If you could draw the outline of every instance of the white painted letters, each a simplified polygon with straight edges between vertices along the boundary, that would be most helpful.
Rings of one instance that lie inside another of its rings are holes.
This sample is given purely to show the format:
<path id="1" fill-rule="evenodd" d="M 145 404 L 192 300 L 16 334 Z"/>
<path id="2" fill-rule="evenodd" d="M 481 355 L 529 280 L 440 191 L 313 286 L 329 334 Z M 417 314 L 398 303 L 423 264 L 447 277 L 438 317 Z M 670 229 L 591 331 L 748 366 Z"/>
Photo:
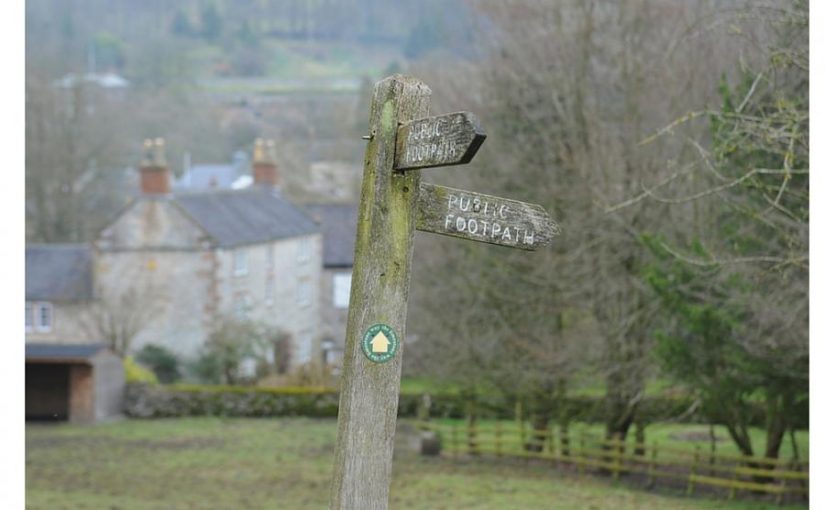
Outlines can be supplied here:
<path id="1" fill-rule="evenodd" d="M 507 244 L 525 244 L 532 246 L 535 242 L 535 232 L 522 226 L 508 224 L 508 220 L 515 222 L 519 221 L 517 216 L 510 217 L 512 211 L 506 203 L 497 203 L 489 197 L 463 193 L 455 194 L 449 193 L 446 198 L 447 212 L 444 217 L 444 228 L 448 231 L 464 233 L 482 240 L 497 241 Z"/>

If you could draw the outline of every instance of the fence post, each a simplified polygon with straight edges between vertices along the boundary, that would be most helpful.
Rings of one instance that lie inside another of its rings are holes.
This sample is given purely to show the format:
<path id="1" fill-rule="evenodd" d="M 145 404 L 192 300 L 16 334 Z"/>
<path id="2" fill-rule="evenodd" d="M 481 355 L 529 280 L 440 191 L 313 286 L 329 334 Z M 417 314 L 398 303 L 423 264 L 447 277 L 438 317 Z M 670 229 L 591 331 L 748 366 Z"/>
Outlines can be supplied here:
<path id="1" fill-rule="evenodd" d="M 501 427 L 501 420 L 497 418 L 495 426 L 495 441 L 496 457 L 502 457 L 501 446 L 501 436 L 502 432 Z"/>
<path id="2" fill-rule="evenodd" d="M 452 424 L 453 455 L 454 461 L 458 456 L 458 444 L 459 446 L 458 437 L 458 427 L 457 423 Z"/>
<path id="3" fill-rule="evenodd" d="M 476 420 L 475 414 L 470 417 L 468 417 L 467 426 L 467 441 L 468 453 L 472 455 L 479 455 L 478 446 Z M 473 405 L 473 413 L 475 413 L 474 407 Z"/>
<path id="4" fill-rule="evenodd" d="M 782 476 L 780 484 L 780 490 L 777 492 L 776 501 L 775 501 L 777 505 L 782 505 L 787 485 L 787 476 Z"/>
<path id="5" fill-rule="evenodd" d="M 657 443 L 655 440 L 652 445 L 651 457 L 648 463 L 648 488 L 653 488 L 655 484 L 655 472 L 657 453 Z"/>
<path id="6" fill-rule="evenodd" d="M 561 456 L 568 457 L 570 454 L 570 445 L 569 430 L 566 425 L 562 424 L 560 427 L 560 450 Z"/>
<path id="7" fill-rule="evenodd" d="M 741 465 L 742 461 L 741 459 L 737 461 L 736 466 L 733 473 L 733 482 L 738 481 L 738 469 Z M 735 484 L 731 486 L 728 496 L 728 500 L 733 500 L 736 495 L 736 488 Z"/>
<path id="8" fill-rule="evenodd" d="M 558 465 L 557 458 L 555 452 L 555 440 L 552 423 L 549 423 L 547 430 L 547 450 L 549 457 L 554 460 L 556 465 Z"/>
<path id="9" fill-rule="evenodd" d="M 700 448 L 697 444 L 694 449 L 693 461 L 691 465 L 690 472 L 688 479 L 688 483 L 686 493 L 689 497 L 693 494 L 694 488 L 696 471 L 699 460 L 699 454 Z"/>
<path id="10" fill-rule="evenodd" d="M 623 451 L 623 443 L 617 438 L 613 440 L 613 445 L 615 450 L 614 454 L 613 465 L 613 475 L 612 477 L 614 481 L 618 480 L 621 468 L 622 457 Z"/>
<path id="11" fill-rule="evenodd" d="M 576 459 L 577 471 L 579 474 L 583 474 L 583 468 L 584 470 L 583 462 L 585 451 L 584 437 L 580 432 L 579 441 L 580 445 L 580 449 L 579 454 L 575 457 Z"/>
<path id="12" fill-rule="evenodd" d="M 715 467 L 716 461 L 716 440 L 715 431 L 712 423 L 710 426 L 710 437 L 711 441 L 710 448 L 710 466 L 711 464 L 710 476 L 715 477 L 716 475 L 716 471 Z"/>
<path id="13" fill-rule="evenodd" d="M 518 423 L 519 427 L 519 433 L 521 449 L 526 449 L 525 438 L 525 432 L 523 414 L 523 405 L 521 400 L 519 399 L 516 404 L 516 419 Z"/>

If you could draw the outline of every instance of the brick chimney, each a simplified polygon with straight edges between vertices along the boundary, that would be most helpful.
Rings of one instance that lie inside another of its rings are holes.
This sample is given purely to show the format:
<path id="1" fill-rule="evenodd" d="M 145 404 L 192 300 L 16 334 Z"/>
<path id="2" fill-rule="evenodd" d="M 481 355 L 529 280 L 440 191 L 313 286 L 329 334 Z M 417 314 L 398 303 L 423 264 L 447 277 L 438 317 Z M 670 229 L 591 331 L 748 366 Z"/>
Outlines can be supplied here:
<path id="1" fill-rule="evenodd" d="M 274 142 L 270 140 L 265 141 L 259 138 L 255 142 L 252 165 L 254 182 L 255 185 L 264 185 L 268 186 L 279 187 L 280 183 L 274 156 Z"/>
<path id="2" fill-rule="evenodd" d="M 164 141 L 161 137 L 154 140 L 146 139 L 143 144 L 143 158 L 140 163 L 140 174 L 141 190 L 143 194 L 150 195 L 163 195 L 171 193 L 171 182 L 170 173 L 165 158 Z"/>

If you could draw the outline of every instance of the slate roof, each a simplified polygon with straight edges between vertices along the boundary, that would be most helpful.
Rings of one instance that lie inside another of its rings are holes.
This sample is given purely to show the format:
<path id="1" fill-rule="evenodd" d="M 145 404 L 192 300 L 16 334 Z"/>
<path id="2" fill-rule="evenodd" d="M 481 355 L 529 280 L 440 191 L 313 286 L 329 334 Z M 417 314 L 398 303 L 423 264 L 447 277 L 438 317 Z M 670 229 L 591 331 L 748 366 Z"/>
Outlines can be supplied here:
<path id="1" fill-rule="evenodd" d="M 313 218 L 320 222 L 323 235 L 323 262 L 325 267 L 349 267 L 353 265 L 358 212 L 358 206 L 353 204 L 342 205 L 320 204 L 304 206 Z"/>
<path id="2" fill-rule="evenodd" d="M 63 359 L 70 360 L 87 360 L 91 358 L 107 346 L 101 344 L 50 344 L 26 343 L 25 352 L 26 360 L 47 360 Z"/>
<path id="3" fill-rule="evenodd" d="M 257 186 L 252 188 L 182 195 L 176 196 L 172 199 L 222 247 L 232 247 L 312 234 L 320 232 L 319 225 L 305 212 L 282 197 L 278 191 L 270 187 Z"/>
<path id="4" fill-rule="evenodd" d="M 91 246 L 87 244 L 55 244 L 53 245 L 30 245 L 26 247 L 25 271 L 26 275 L 26 300 L 61 301 L 78 301 L 89 300 L 93 299 L 92 252 Z"/>

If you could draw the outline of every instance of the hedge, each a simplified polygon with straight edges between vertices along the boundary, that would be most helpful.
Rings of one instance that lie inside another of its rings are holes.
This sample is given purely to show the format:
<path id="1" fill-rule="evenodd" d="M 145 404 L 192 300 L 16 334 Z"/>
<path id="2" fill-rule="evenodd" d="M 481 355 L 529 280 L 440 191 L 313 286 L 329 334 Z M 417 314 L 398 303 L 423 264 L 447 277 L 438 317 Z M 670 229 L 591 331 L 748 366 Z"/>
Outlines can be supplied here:
<path id="1" fill-rule="evenodd" d="M 337 417 L 338 397 L 336 390 L 319 388 L 283 388 L 275 389 L 237 386 L 207 386 L 185 385 L 155 386 L 144 384 L 127 384 L 125 395 L 125 412 L 128 416 L 143 418 L 202 416 L 262 417 L 271 416 L 292 416 Z"/>
<path id="2" fill-rule="evenodd" d="M 297 387 L 277 388 L 207 385 L 154 385 L 133 383 L 126 386 L 125 411 L 128 416 L 144 418 L 196 416 L 223 416 L 246 417 L 287 416 L 337 417 L 338 394 L 335 389 Z M 645 399 L 640 410 L 648 423 L 673 419 L 685 413 L 694 401 L 686 396 L 662 396 Z M 591 396 L 571 396 L 561 402 L 555 415 L 563 409 L 570 421 L 598 423 L 604 420 L 603 398 Z M 466 416 L 468 399 L 464 396 L 452 394 L 431 394 L 430 417 L 461 418 Z M 502 396 L 486 396 L 475 400 L 475 411 L 478 417 L 509 419 L 514 418 L 514 403 Z M 421 393 L 400 393 L 398 415 L 404 417 L 416 417 L 422 401 Z M 529 416 L 529 409 L 525 409 L 525 416 Z"/>

